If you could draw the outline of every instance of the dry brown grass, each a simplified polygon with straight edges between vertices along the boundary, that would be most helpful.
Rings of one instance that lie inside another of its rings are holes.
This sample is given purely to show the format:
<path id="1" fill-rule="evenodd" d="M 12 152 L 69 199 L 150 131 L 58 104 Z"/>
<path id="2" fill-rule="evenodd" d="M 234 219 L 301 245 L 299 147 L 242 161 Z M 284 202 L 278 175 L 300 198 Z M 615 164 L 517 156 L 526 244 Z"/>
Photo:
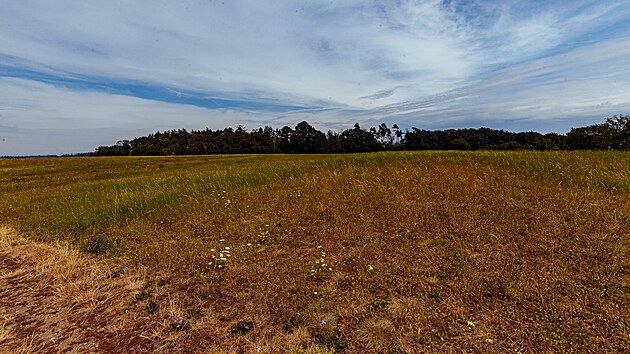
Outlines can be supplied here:
<path id="1" fill-rule="evenodd" d="M 630 346 L 628 307 L 630 300 L 630 187 L 625 155 L 517 154 L 473 154 L 437 154 L 365 155 L 326 163 L 295 173 L 275 169 L 274 160 L 261 160 L 259 173 L 279 171 L 279 178 L 256 178 L 256 161 L 247 158 L 242 167 L 236 163 L 217 172 L 200 160 L 186 159 L 187 173 L 149 175 L 146 180 L 86 182 L 90 187 L 114 191 L 128 200 L 111 211 L 114 219 L 102 219 L 111 209 L 99 199 L 84 211 L 94 213 L 90 227 L 59 230 L 60 220 L 32 232 L 32 237 L 46 239 L 46 228 L 57 230 L 55 235 L 85 246 L 85 239 L 113 240 L 109 254 L 91 262 L 108 262 L 109 269 L 144 267 L 146 276 L 137 278 L 126 294 L 118 288 L 90 291 L 106 282 L 98 270 L 76 273 L 76 268 L 55 270 L 58 293 L 93 311 L 115 300 L 139 311 L 109 326 L 123 336 L 130 327 L 147 340 L 141 344 L 158 351 L 171 350 L 218 353 L 325 353 L 343 349 L 352 353 L 493 352 L 625 352 Z M 56 181 L 56 187 L 38 191 L 38 200 L 49 204 L 49 199 L 75 206 L 94 198 L 85 185 Z M 27 191 L 11 192 L 6 213 L 18 211 Z M 231 255 L 216 268 L 216 257 L 228 246 Z M 240 334 L 238 321 L 253 322 L 253 328 Z M 170 172 L 177 160 L 158 159 Z M 172 323 L 181 317 L 186 326 L 180 331 Z M 64 285 L 66 279 L 86 279 L 77 285 Z M 295 157 L 294 164 L 315 163 Z M 183 195 L 158 193 L 179 189 Z M 15 225 L 32 225 L 30 218 Z M 66 265 L 76 262 L 68 255 Z M 34 215 L 47 215 L 41 208 Z M 68 215 L 63 210 L 51 216 Z"/>
<path id="2" fill-rule="evenodd" d="M 0 227 L 0 280 L 2 296 L 0 306 L 3 316 L 0 331 L 0 347 L 4 352 L 27 353 L 54 352 L 101 352 L 117 344 L 110 341 L 120 336 L 127 337 L 134 326 L 132 313 L 137 312 L 129 300 L 140 287 L 140 272 L 134 271 L 112 279 L 110 267 L 64 243 L 42 244 L 24 239 L 9 227 Z M 125 325 L 115 326 L 117 321 L 129 322 Z"/>
<path id="3" fill-rule="evenodd" d="M 0 345 L 10 339 L 14 338 L 13 330 L 10 325 L 12 318 L 11 316 L 6 314 L 2 314 L 1 316 L 0 314 Z"/>
<path id="4" fill-rule="evenodd" d="M 308 331 L 313 343 L 323 319 L 330 334 L 339 326 L 351 352 L 486 351 L 614 351 L 627 345 L 628 335 L 614 323 L 625 318 L 628 295 L 627 224 L 613 221 L 614 212 L 630 209 L 626 196 L 599 190 L 562 189 L 491 167 L 434 163 L 430 165 L 402 165 L 327 171 L 259 188 L 241 189 L 228 193 L 238 209 L 204 213 L 207 203 L 193 204 L 188 217 L 163 220 L 169 226 L 143 231 L 151 234 L 150 252 L 169 255 L 158 259 L 150 254 L 139 262 L 157 269 L 167 269 L 180 284 L 170 286 L 187 299 L 183 306 L 202 309 L 205 317 L 196 323 L 190 339 L 208 350 L 228 344 L 250 353 L 259 344 L 287 335 L 281 332 L 285 322 L 299 310 L 305 320 L 299 329 Z M 210 249 L 222 247 L 221 238 L 231 247 L 233 256 L 223 270 L 209 269 Z M 230 336 L 229 329 L 241 317 L 258 323 L 256 332 L 245 338 Z M 332 270 L 311 274 L 322 249 Z M 198 274 L 199 280 L 194 282 L 185 274 Z M 178 235 L 196 235 L 190 240 Z M 142 226 L 131 224 L 130 231 Z"/>

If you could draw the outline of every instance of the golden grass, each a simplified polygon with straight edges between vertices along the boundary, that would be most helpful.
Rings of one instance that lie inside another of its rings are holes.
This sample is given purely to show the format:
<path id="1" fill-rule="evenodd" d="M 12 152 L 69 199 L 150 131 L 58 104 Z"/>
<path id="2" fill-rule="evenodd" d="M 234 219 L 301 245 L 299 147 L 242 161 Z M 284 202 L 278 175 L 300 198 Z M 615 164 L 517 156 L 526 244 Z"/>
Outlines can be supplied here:
<path id="1" fill-rule="evenodd" d="M 155 350 L 177 350 L 199 352 L 321 353 L 334 351 L 400 353 L 433 352 L 622 352 L 630 347 L 627 306 L 630 301 L 630 156 L 616 153 L 442 153 L 429 152 L 325 156 L 271 156 L 48 160 L 27 162 L 0 162 L 10 172 L 0 177 L 9 183 L 0 202 L 0 219 L 34 239 L 58 242 L 55 247 L 66 249 L 55 257 L 38 255 L 39 267 L 52 273 L 60 297 L 74 300 L 86 313 L 111 305 L 114 313 L 125 304 L 137 310 L 133 316 L 120 316 L 107 327 L 122 334 L 131 327 Z M 129 285 L 107 285 L 120 279 L 105 278 L 106 273 L 127 268 L 126 275 L 138 274 Z M 104 254 L 89 260 L 106 268 L 79 266 L 85 257 L 73 247 Z M 240 319 L 254 327 L 239 332 Z M 181 317 L 185 328 L 175 327 Z"/>
<path id="2" fill-rule="evenodd" d="M 105 282 L 101 280 L 110 278 L 111 269 L 104 264 L 99 264 L 98 260 L 89 257 L 81 251 L 65 242 L 58 242 L 51 244 L 36 243 L 21 237 L 14 231 L 7 227 L 0 227 L 0 247 L 4 252 L 17 258 L 22 267 L 13 271 L 11 275 L 28 273 L 27 278 L 32 279 L 46 278 L 48 282 L 41 285 L 45 287 L 52 287 L 57 296 L 64 299 L 70 298 L 79 303 L 92 304 L 99 298 L 103 301 L 114 299 L 125 293 L 133 292 L 140 288 L 143 277 L 142 272 L 137 270 L 118 281 L 109 281 Z"/>
<path id="3" fill-rule="evenodd" d="M 27 354 L 38 353 L 44 350 L 41 347 L 40 350 L 36 349 L 34 343 L 34 336 L 31 335 L 24 338 L 19 346 L 13 349 L 15 354 Z"/>
<path id="4" fill-rule="evenodd" d="M 76 335 L 89 326 L 100 326 L 99 331 L 102 335 L 114 336 L 129 330 L 131 325 L 116 327 L 106 326 L 109 320 L 128 321 L 135 309 L 128 299 L 140 288 L 143 279 L 139 279 L 139 273 L 133 271 L 112 280 L 110 267 L 97 259 L 89 257 L 66 243 L 43 244 L 24 239 L 9 227 L 0 227 L 0 257 L 2 272 L 0 276 L 4 300 L 0 303 L 3 316 L 0 329 L 0 348 L 18 353 L 26 353 L 48 351 L 71 351 L 75 352 L 90 351 L 87 346 L 99 344 L 97 338 L 85 337 L 81 347 L 76 348 Z M 8 295 L 11 299 L 5 300 Z"/>
<path id="5" fill-rule="evenodd" d="M 14 338 L 13 330 L 10 326 L 10 323 L 12 319 L 10 315 L 0 315 L 0 345 L 10 339 Z"/>

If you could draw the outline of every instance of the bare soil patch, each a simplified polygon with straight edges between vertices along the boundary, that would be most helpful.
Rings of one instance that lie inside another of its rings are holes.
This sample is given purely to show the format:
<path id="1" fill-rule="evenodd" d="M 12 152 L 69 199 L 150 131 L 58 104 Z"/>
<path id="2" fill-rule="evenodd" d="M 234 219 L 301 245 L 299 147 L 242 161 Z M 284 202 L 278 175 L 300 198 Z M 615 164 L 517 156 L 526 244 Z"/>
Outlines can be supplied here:
<path id="1" fill-rule="evenodd" d="M 137 311 L 131 298 L 140 286 L 137 278 L 127 274 L 112 278 L 108 268 L 63 244 L 45 245 L 32 242 L 21 238 L 8 228 L 0 228 L 0 351 L 16 353 L 69 353 L 132 352 L 153 351 L 156 347 L 156 341 L 135 331 L 134 324 L 129 321 Z"/>

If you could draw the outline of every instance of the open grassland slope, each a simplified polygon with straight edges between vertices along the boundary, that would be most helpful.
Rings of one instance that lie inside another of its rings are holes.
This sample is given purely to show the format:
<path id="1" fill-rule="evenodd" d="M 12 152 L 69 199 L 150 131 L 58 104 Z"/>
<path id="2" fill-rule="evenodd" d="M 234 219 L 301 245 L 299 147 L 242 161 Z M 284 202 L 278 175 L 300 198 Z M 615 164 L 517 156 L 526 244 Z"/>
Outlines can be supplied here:
<path id="1" fill-rule="evenodd" d="M 100 280 L 105 284 L 123 275 L 130 279 L 145 274 L 138 288 L 128 287 L 130 295 L 118 294 L 116 308 L 127 306 L 138 313 L 126 343 L 145 343 L 147 350 L 176 349 L 204 352 L 365 352 L 404 353 L 458 351 L 489 352 L 586 352 L 630 351 L 630 156 L 622 153 L 590 153 L 406 152 L 350 155 L 286 156 L 241 156 L 0 160 L 0 223 L 13 227 L 19 234 L 39 242 L 64 242 L 93 254 L 111 275 Z M 97 318 L 106 308 L 96 306 L 90 313 Z"/>

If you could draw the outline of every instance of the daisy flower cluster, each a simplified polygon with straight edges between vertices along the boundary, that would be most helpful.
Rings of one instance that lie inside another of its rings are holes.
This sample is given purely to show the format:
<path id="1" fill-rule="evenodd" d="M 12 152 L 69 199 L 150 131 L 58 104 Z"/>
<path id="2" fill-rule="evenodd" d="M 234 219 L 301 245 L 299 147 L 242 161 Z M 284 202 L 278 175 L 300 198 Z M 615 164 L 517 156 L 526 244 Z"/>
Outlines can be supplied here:
<path id="1" fill-rule="evenodd" d="M 259 243 L 263 243 L 270 237 L 269 226 L 270 225 L 266 224 L 264 229 L 259 230 L 257 236 L 259 240 Z"/>
<path id="2" fill-rule="evenodd" d="M 226 208 L 230 207 L 232 203 L 232 202 L 227 196 L 227 191 L 223 190 L 223 191 L 216 192 L 218 191 L 212 191 L 212 195 L 215 195 L 220 196 L 220 200 Z"/>
<path id="3" fill-rule="evenodd" d="M 317 247 L 320 253 L 320 258 L 314 262 L 316 263 L 311 267 L 310 272 L 311 275 L 314 275 L 322 271 L 333 271 L 333 268 L 327 263 L 325 258 L 327 254 L 326 253 L 322 247 L 323 246 L 319 246 Z"/>
<path id="4" fill-rule="evenodd" d="M 212 248 L 210 251 L 212 260 L 208 264 L 208 265 L 217 269 L 223 269 L 225 266 L 228 260 L 232 255 L 231 252 L 231 247 L 224 245 L 218 249 Z M 225 240 L 222 239 L 218 241 L 224 244 Z"/>

